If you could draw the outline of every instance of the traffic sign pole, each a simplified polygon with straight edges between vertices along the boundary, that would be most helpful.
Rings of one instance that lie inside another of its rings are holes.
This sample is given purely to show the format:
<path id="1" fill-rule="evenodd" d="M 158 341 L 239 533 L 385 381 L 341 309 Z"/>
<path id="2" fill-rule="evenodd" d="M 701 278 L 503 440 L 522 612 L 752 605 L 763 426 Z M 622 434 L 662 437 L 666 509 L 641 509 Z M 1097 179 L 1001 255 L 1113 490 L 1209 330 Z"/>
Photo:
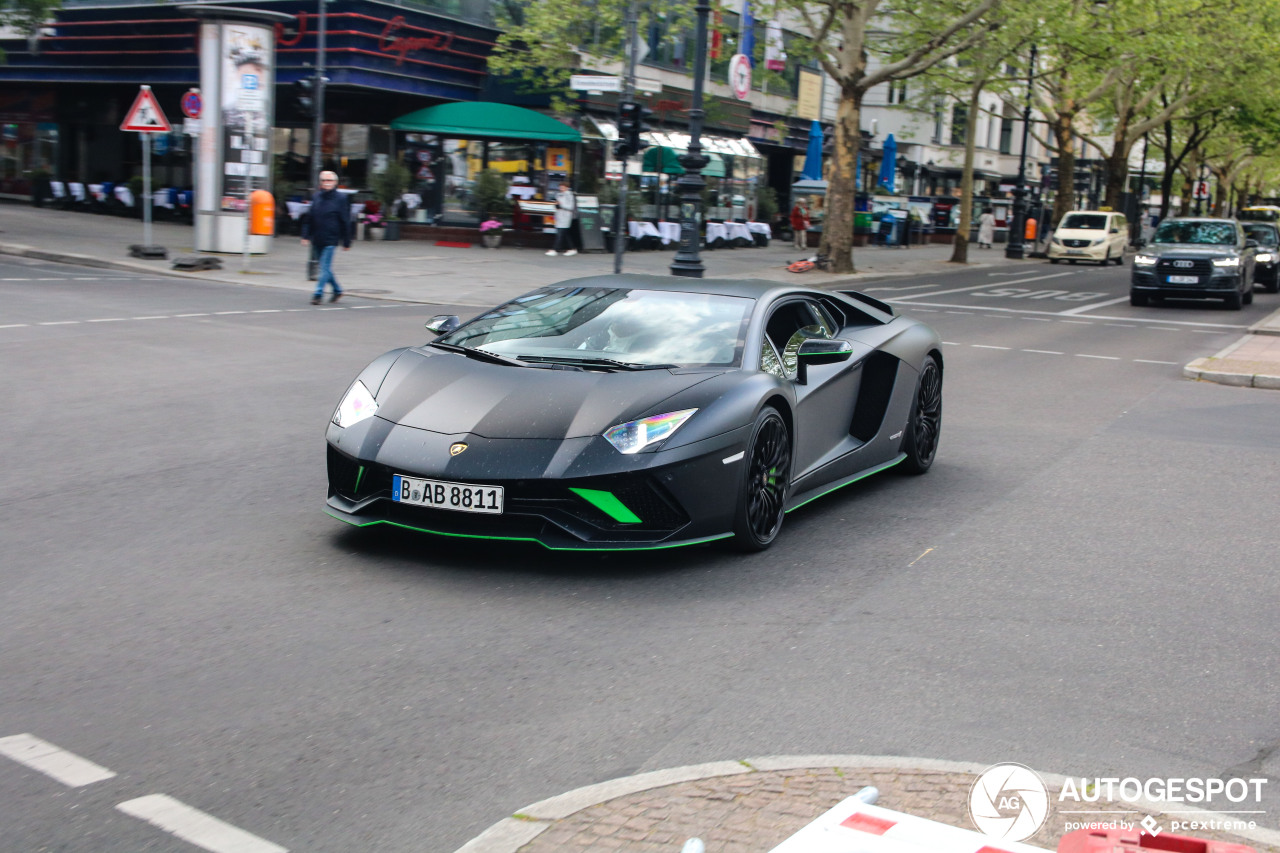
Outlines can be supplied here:
<path id="1" fill-rule="evenodd" d="M 151 144 L 150 133 L 170 133 L 172 128 L 149 85 L 142 85 L 136 98 L 120 127 L 124 131 L 138 132 L 142 144 L 143 184 L 142 199 L 144 230 L 144 245 L 131 247 L 131 253 L 136 257 L 165 259 L 168 251 L 152 244 Z"/>
<path id="2" fill-rule="evenodd" d="M 144 223 L 144 245 L 149 247 L 153 245 L 152 238 L 152 206 L 151 183 L 151 137 L 147 134 L 139 134 L 143 149 L 143 201 Z"/>

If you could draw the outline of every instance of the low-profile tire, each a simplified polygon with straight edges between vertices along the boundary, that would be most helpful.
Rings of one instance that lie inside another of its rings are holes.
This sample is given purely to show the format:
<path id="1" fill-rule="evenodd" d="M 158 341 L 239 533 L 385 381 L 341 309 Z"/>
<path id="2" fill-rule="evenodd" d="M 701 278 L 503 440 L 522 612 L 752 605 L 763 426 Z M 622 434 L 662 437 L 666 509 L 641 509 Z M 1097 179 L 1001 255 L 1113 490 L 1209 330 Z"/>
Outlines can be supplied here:
<path id="1" fill-rule="evenodd" d="M 1129 297 L 1130 305 L 1136 307 L 1144 307 L 1148 305 L 1149 299 L 1147 295 L 1131 291 Z"/>
<path id="2" fill-rule="evenodd" d="M 1124 256 L 1123 251 L 1114 259 L 1117 266 L 1124 266 Z"/>
<path id="3" fill-rule="evenodd" d="M 1277 272 L 1271 279 L 1271 280 L 1263 284 L 1264 292 L 1271 293 L 1280 293 L 1280 272 Z"/>
<path id="4" fill-rule="evenodd" d="M 1099 263 L 1099 265 L 1104 267 L 1109 266 L 1112 260 L 1110 250 L 1108 249 L 1103 259 Z"/>
<path id="5" fill-rule="evenodd" d="M 755 552 L 765 550 L 775 540 L 783 524 L 785 505 L 790 483 L 792 452 L 790 436 L 785 422 L 776 409 L 766 405 L 756 418 L 746 452 L 734 520 L 733 548 L 740 551 Z"/>
<path id="6" fill-rule="evenodd" d="M 1243 301 L 1241 293 L 1237 290 L 1232 292 L 1224 298 L 1224 305 L 1227 310 L 1238 311 L 1242 309 Z"/>
<path id="7" fill-rule="evenodd" d="M 928 471 L 935 458 L 940 438 L 942 411 L 942 370 L 933 356 L 926 356 L 917 383 L 916 393 L 903 440 L 902 451 L 907 455 L 899 467 L 905 474 L 922 474 Z"/>
<path id="8" fill-rule="evenodd" d="M 1049 258 L 1049 262 L 1052 264 L 1059 264 L 1061 259 L 1057 258 Z"/>

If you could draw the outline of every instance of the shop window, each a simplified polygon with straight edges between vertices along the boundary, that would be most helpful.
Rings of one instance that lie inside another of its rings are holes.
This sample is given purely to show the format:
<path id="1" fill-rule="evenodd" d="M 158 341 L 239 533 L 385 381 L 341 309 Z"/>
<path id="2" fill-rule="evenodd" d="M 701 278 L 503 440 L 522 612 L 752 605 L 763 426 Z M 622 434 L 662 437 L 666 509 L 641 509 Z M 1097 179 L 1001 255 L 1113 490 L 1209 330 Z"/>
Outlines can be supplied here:
<path id="1" fill-rule="evenodd" d="M 953 107 L 951 121 L 950 145 L 965 145 L 965 136 L 968 118 L 968 110 L 966 105 L 958 104 Z"/>
<path id="2" fill-rule="evenodd" d="M 1001 120 L 999 150 L 1001 154 L 1012 154 L 1012 140 L 1014 125 L 1014 112 L 1012 107 L 1006 104 L 1003 113 Z"/>

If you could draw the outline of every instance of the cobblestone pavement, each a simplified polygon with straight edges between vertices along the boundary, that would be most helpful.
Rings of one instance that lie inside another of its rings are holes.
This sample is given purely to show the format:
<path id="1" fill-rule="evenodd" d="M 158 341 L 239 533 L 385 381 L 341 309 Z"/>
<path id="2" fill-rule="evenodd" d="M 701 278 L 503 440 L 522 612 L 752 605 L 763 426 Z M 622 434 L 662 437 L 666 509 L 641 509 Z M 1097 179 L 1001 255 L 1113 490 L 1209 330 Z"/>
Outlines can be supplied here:
<path id="1" fill-rule="evenodd" d="M 677 853 L 689 837 L 703 839 L 708 853 L 765 853 L 842 800 L 871 784 L 881 791 L 876 805 L 970 830 L 974 829 L 967 812 L 968 795 L 976 774 L 933 770 L 855 767 L 828 767 L 754 772 L 689 781 L 622 796 L 587 807 L 549 824 L 536 838 L 512 849 L 524 853 L 569 853 L 573 851 L 627 851 L 631 853 Z M 1121 819 L 1134 824 L 1148 812 L 1113 813 L 1124 804 L 1068 802 L 1072 814 L 1061 814 L 1056 799 L 1057 790 L 1051 781 L 1051 811 L 1042 831 L 1025 842 L 1053 851 L 1070 823 Z M 1261 853 L 1280 853 L 1280 848 L 1226 833 L 1195 831 L 1195 837 L 1248 844 Z M 1165 827 L 1169 819 L 1153 814 Z"/>

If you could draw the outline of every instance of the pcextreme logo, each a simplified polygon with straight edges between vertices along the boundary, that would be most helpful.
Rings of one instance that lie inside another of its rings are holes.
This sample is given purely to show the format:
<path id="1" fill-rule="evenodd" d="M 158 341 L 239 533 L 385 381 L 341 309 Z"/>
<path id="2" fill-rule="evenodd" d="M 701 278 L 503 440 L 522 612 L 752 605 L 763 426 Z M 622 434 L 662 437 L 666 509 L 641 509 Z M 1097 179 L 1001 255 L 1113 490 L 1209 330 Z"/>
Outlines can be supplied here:
<path id="1" fill-rule="evenodd" d="M 1047 819 L 1050 801 L 1047 787 L 1039 775 L 1024 765 L 1013 763 L 1003 763 L 992 766 L 979 775 L 970 791 L 969 802 L 969 814 L 977 829 L 988 836 L 1009 841 L 1023 841 L 1038 832 Z"/>

